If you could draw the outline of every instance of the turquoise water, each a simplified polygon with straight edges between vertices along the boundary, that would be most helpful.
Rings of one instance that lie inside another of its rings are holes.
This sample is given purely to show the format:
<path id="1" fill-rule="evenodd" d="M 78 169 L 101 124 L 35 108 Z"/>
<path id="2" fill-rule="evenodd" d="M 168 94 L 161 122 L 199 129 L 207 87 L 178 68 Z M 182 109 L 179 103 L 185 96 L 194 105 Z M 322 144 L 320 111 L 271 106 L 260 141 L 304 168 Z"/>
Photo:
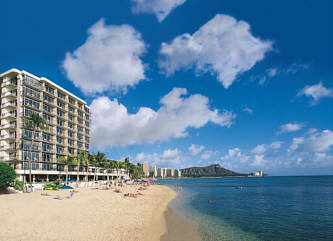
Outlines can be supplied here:
<path id="1" fill-rule="evenodd" d="M 160 183 L 175 188 L 175 185 L 183 185 L 183 190 L 171 204 L 171 207 L 198 225 L 201 234 L 204 241 L 228 240 L 333 240 L 333 176 L 313 176 L 305 177 L 300 177 L 232 178 L 192 178 L 161 180 Z M 242 189 L 234 188 L 241 185 Z M 211 204 L 207 200 L 212 200 Z"/>

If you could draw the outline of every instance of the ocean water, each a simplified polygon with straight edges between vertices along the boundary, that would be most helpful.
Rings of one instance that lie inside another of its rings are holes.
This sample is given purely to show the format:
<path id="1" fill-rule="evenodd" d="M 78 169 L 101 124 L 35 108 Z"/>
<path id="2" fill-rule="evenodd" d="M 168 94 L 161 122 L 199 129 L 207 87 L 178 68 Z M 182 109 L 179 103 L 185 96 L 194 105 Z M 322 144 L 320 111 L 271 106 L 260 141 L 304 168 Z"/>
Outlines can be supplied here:
<path id="1" fill-rule="evenodd" d="M 297 177 L 276 177 L 210 178 L 188 178 L 159 180 L 161 184 L 175 188 L 175 185 L 182 185 L 183 189 L 178 196 L 169 206 L 197 225 L 204 241 L 231 240 L 333 240 L 333 176 L 299 176 Z M 243 189 L 236 189 L 239 185 Z"/>

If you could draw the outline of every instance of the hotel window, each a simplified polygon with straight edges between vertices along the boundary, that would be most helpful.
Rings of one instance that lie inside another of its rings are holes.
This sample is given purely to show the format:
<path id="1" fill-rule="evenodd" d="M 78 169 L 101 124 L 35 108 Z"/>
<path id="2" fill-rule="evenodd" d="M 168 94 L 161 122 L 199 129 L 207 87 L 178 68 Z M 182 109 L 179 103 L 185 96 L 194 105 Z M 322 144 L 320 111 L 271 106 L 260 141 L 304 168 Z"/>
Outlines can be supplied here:
<path id="1" fill-rule="evenodd" d="M 68 110 L 73 113 L 75 112 L 74 108 L 70 106 L 68 106 Z"/>
<path id="2" fill-rule="evenodd" d="M 78 125 L 77 129 L 79 132 L 83 132 L 83 128 L 79 126 Z"/>
<path id="3" fill-rule="evenodd" d="M 88 142 L 89 142 L 89 138 L 87 137 L 85 137 L 85 141 Z"/>
<path id="4" fill-rule="evenodd" d="M 70 121 L 74 121 L 74 116 L 70 114 L 69 113 L 68 118 Z"/>
<path id="5" fill-rule="evenodd" d="M 73 129 L 74 127 L 74 125 L 72 123 L 68 122 L 68 128 Z"/>
<path id="6" fill-rule="evenodd" d="M 85 122 L 85 126 L 88 127 L 89 127 L 89 122 Z"/>
<path id="7" fill-rule="evenodd" d="M 83 120 L 79 118 L 78 119 L 78 123 L 82 125 L 83 124 Z"/>
<path id="8" fill-rule="evenodd" d="M 42 150 L 45 151 L 50 151 L 52 149 L 52 145 L 46 143 L 42 143 Z"/>
<path id="9" fill-rule="evenodd" d="M 82 135 L 78 134 L 77 136 L 79 138 L 77 139 L 81 141 L 83 139 Z"/>
<path id="10" fill-rule="evenodd" d="M 79 109 L 78 111 L 78 115 L 82 118 L 83 118 L 83 114 Z"/>
<path id="11" fill-rule="evenodd" d="M 79 142 L 78 140 L 77 144 L 78 148 L 82 148 L 82 142 Z"/>
<path id="12" fill-rule="evenodd" d="M 64 139 L 58 136 L 57 135 L 57 139 L 56 137 L 58 143 L 63 144 L 64 144 Z"/>
<path id="13" fill-rule="evenodd" d="M 43 133 L 42 136 L 43 136 L 43 140 L 50 142 L 51 140 L 51 135 L 46 133 Z"/>
<path id="14" fill-rule="evenodd" d="M 87 129 L 85 129 L 85 134 L 88 135 L 89 135 L 89 130 Z"/>
<path id="15" fill-rule="evenodd" d="M 31 160 L 34 161 L 39 161 L 39 153 L 37 152 L 31 152 Z M 29 160 L 30 158 L 30 151 L 24 151 L 23 154 L 23 160 Z"/>
<path id="16" fill-rule="evenodd" d="M 75 100 L 70 97 L 68 99 L 70 104 L 75 105 Z"/>
<path id="17" fill-rule="evenodd" d="M 33 107 L 37 109 L 39 109 L 40 105 L 40 103 L 29 98 L 25 97 L 25 105 Z"/>
<path id="18" fill-rule="evenodd" d="M 24 108 L 24 115 L 27 116 L 31 115 L 33 113 L 37 113 L 38 115 L 38 112 L 27 108 Z"/>
<path id="19" fill-rule="evenodd" d="M 89 113 L 89 108 L 85 107 L 84 110 L 85 108 L 85 112 Z"/>
<path id="20" fill-rule="evenodd" d="M 54 89 L 51 87 L 47 85 L 45 85 L 45 88 L 46 92 L 50 93 L 50 94 L 54 95 Z"/>
<path id="21" fill-rule="evenodd" d="M 87 144 L 85 144 L 85 149 L 88 150 L 89 150 L 89 145 Z"/>
<path id="22" fill-rule="evenodd" d="M 68 143 L 71 147 L 72 146 L 74 145 L 74 141 L 70 139 L 68 139 Z"/>
<path id="23" fill-rule="evenodd" d="M 61 108 L 65 108 L 65 103 L 58 100 L 57 102 L 57 106 Z"/>
<path id="24" fill-rule="evenodd" d="M 65 113 L 62 111 L 58 109 L 57 112 L 58 116 L 63 117 L 65 116 Z"/>
<path id="25" fill-rule="evenodd" d="M 42 170 L 50 170 L 51 168 L 51 164 L 47 163 L 42 163 Z"/>
<path id="26" fill-rule="evenodd" d="M 49 106 L 45 104 L 43 106 L 44 111 L 46 111 L 51 113 L 53 111 L 52 107 Z"/>
<path id="27" fill-rule="evenodd" d="M 24 87 L 24 93 L 26 94 L 34 97 L 40 99 L 40 92 L 34 90 L 27 87 Z"/>
<path id="28" fill-rule="evenodd" d="M 64 126 L 64 121 L 58 118 L 57 119 L 57 124 L 60 126 Z"/>
<path id="29" fill-rule="evenodd" d="M 82 104 L 80 103 L 78 103 L 78 106 L 81 110 L 82 108 Z"/>
<path id="30" fill-rule="evenodd" d="M 26 150 L 38 150 L 39 148 L 39 143 L 37 142 L 33 142 L 29 140 L 23 140 L 23 149 Z"/>
<path id="31" fill-rule="evenodd" d="M 42 87 L 42 83 L 41 83 L 37 80 L 29 76 L 25 75 L 24 76 L 23 83 L 24 81 L 24 83 L 39 89 L 43 88 Z"/>
<path id="32" fill-rule="evenodd" d="M 64 147 L 60 146 L 57 145 L 56 148 L 57 153 L 63 153 L 64 151 Z"/>
<path id="33" fill-rule="evenodd" d="M 68 147 L 68 151 L 70 155 L 71 153 L 73 156 L 74 152 L 74 148 L 72 148 Z"/>
<path id="34" fill-rule="evenodd" d="M 32 139 L 33 131 L 29 130 L 24 130 L 24 137 L 27 138 Z M 38 139 L 39 137 L 39 132 L 35 132 L 35 139 Z"/>
<path id="35" fill-rule="evenodd" d="M 73 132 L 72 131 L 68 131 L 68 137 L 73 137 Z"/>
<path id="36" fill-rule="evenodd" d="M 52 121 L 52 117 L 50 115 L 43 113 L 43 117 L 46 121 L 51 122 Z"/>
<path id="37" fill-rule="evenodd" d="M 57 127 L 56 129 L 57 131 L 58 136 L 59 135 L 63 135 L 64 133 L 64 129 Z"/>
<path id="38" fill-rule="evenodd" d="M 52 159 L 52 154 L 48 153 L 42 153 L 42 161 L 46 162 L 50 162 Z"/>
<path id="39" fill-rule="evenodd" d="M 49 102 L 49 103 L 53 103 L 54 99 L 49 96 L 44 94 L 43 96 L 43 100 Z"/>
<path id="40" fill-rule="evenodd" d="M 58 91 L 58 98 L 65 99 L 65 95 L 62 93 Z"/>

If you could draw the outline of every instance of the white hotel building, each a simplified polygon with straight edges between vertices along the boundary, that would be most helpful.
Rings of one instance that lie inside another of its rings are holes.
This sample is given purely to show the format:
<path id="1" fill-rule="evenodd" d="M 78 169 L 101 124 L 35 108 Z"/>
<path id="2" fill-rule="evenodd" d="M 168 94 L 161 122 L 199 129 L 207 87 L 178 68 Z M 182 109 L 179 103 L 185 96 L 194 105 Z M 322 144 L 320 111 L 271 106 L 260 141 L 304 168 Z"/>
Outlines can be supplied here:
<path id="1" fill-rule="evenodd" d="M 77 155 L 79 150 L 89 151 L 90 143 L 90 112 L 89 107 L 86 102 L 53 82 L 44 77 L 38 77 L 23 70 L 12 69 L 0 74 L 1 92 L 1 110 L 0 141 L 0 161 L 10 164 L 15 170 L 20 180 L 24 179 L 28 180 L 28 159 L 31 155 L 32 167 L 33 181 L 39 181 L 43 180 L 48 181 L 64 178 L 65 174 L 64 165 L 57 161 L 59 157 L 71 155 Z M 40 131 L 36 133 L 34 140 L 32 140 L 32 131 L 23 128 L 22 117 L 27 116 L 33 112 L 39 113 L 48 123 L 50 128 L 46 131 Z M 79 170 L 80 180 L 91 180 L 94 174 L 94 167 L 80 166 Z M 112 178 L 116 176 L 116 172 L 108 170 L 98 169 L 97 175 L 100 179 L 104 179 L 108 176 Z M 76 177 L 76 167 L 70 165 L 69 170 L 69 175 Z M 126 172 L 122 171 L 120 176 L 125 176 Z"/>

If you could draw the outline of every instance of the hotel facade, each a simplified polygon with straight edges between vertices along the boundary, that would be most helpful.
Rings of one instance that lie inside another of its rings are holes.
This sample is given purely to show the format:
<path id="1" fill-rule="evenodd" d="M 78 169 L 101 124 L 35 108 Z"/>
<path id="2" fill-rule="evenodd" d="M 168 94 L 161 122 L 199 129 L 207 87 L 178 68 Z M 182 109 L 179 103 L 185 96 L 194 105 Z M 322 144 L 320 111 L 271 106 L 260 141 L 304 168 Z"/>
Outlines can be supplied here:
<path id="1" fill-rule="evenodd" d="M 63 180 L 66 173 L 65 166 L 58 161 L 59 158 L 71 155 L 77 155 L 80 150 L 89 152 L 90 144 L 90 109 L 86 102 L 53 82 L 44 77 L 38 77 L 23 70 L 11 69 L 1 74 L 0 73 L 1 92 L 1 110 L 0 141 L 0 161 L 10 164 L 15 170 L 20 180 L 28 181 L 29 166 L 28 162 L 30 157 L 32 162 L 32 169 L 33 181 L 51 181 L 59 178 Z M 45 119 L 49 126 L 48 130 L 36 131 L 34 139 L 32 130 L 25 129 L 23 123 L 23 118 L 28 116 L 32 113 L 37 113 Z M 95 172 L 94 167 L 80 166 L 79 171 L 80 180 L 92 180 Z M 107 176 L 114 178 L 117 174 L 115 170 L 104 170 L 100 168 L 97 170 L 97 178 L 104 180 Z M 70 177 L 76 178 L 77 171 L 75 166 L 70 166 L 68 170 Z M 119 176 L 126 176 L 126 172 L 122 169 Z"/>

